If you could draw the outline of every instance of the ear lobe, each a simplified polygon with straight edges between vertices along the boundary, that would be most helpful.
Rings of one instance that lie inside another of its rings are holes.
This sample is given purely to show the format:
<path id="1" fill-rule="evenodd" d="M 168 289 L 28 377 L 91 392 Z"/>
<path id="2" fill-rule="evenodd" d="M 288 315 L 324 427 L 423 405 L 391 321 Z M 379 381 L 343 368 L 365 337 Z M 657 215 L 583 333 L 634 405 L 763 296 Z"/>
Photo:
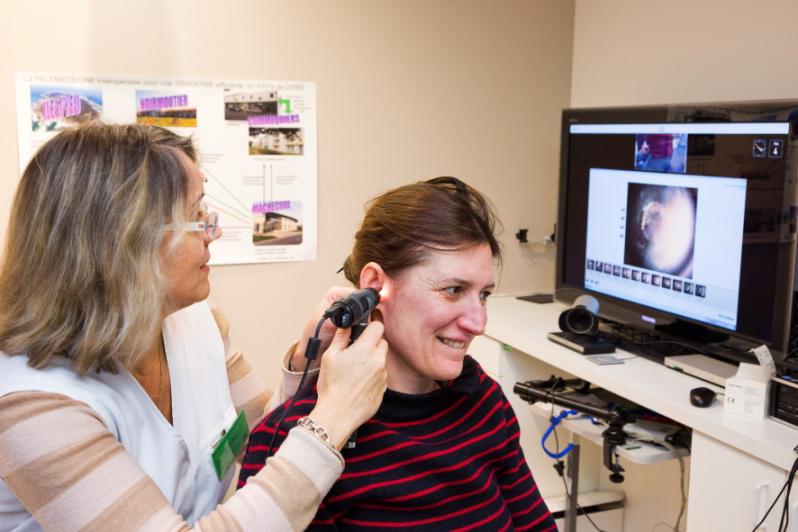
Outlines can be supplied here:
<path id="1" fill-rule="evenodd" d="M 386 276 L 385 272 L 380 265 L 375 262 L 368 262 L 361 270 L 359 278 L 359 288 L 372 288 L 378 291 L 382 289 Z"/>

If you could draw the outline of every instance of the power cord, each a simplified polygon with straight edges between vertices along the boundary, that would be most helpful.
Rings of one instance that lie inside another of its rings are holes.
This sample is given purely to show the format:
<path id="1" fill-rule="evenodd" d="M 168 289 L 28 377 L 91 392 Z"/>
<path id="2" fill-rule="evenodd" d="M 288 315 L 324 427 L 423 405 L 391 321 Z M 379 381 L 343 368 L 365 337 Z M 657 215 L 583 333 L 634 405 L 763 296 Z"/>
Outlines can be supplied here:
<path id="1" fill-rule="evenodd" d="M 654 525 L 651 532 L 654 532 L 658 527 L 665 526 L 673 532 L 682 532 L 679 527 L 686 508 L 687 496 L 685 488 L 685 465 L 683 456 L 678 456 L 678 459 L 680 467 L 680 485 L 681 501 L 679 513 L 677 517 L 675 525 L 671 525 L 665 522 L 659 522 Z M 664 441 L 662 445 L 671 450 L 675 450 L 675 446 Z"/>
<path id="2" fill-rule="evenodd" d="M 267 454 L 267 457 L 272 455 L 273 448 L 278 434 L 287 414 L 293 406 L 295 400 L 302 390 L 311 362 L 317 357 L 321 342 L 319 336 L 321 328 L 327 316 L 321 318 L 316 327 L 313 337 L 309 338 L 304 355 L 307 360 L 305 367 L 298 386 L 288 405 L 283 412 L 275 428 L 275 431 L 271 438 Z"/>
<path id="3" fill-rule="evenodd" d="M 783 506 L 782 514 L 777 532 L 787 532 L 787 528 L 789 521 L 789 499 L 793 480 L 795 475 L 798 470 L 798 459 L 797 457 L 792 466 L 787 479 L 781 489 L 760 521 L 753 529 L 752 532 L 756 532 L 764 522 L 778 501 L 782 494 L 786 491 L 786 495 Z"/>

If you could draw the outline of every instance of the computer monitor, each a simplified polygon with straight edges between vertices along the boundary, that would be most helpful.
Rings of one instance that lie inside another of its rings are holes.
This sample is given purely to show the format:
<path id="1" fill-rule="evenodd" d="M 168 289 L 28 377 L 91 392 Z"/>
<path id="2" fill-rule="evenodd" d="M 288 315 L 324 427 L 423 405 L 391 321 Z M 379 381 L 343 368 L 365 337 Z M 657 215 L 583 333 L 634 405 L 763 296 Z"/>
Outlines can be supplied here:
<path id="1" fill-rule="evenodd" d="M 568 302 L 585 292 L 599 299 L 602 317 L 636 326 L 717 341 L 729 337 L 739 346 L 765 344 L 778 352 L 786 349 L 796 247 L 795 196 L 798 100 L 790 101 L 664 105 L 660 106 L 571 109 L 563 111 L 560 190 L 557 235 L 556 298 Z"/>

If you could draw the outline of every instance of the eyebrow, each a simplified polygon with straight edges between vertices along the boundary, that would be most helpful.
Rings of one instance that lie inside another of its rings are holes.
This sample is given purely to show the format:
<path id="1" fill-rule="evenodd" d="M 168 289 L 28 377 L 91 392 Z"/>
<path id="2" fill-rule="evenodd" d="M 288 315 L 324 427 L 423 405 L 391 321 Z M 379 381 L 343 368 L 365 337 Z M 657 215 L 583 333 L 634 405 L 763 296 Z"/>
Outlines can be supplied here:
<path id="1" fill-rule="evenodd" d="M 462 279 L 456 278 L 444 279 L 444 284 L 448 284 L 450 283 L 469 286 L 471 286 L 475 283 Z M 483 286 L 482 289 L 495 289 L 495 283 L 490 283 L 490 284 Z"/>

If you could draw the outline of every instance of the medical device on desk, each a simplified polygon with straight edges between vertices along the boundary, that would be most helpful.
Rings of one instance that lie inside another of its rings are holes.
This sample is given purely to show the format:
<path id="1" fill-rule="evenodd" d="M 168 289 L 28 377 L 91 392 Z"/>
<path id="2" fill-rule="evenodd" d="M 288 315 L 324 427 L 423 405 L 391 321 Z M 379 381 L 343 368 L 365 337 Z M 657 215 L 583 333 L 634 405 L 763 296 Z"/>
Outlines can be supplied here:
<path id="1" fill-rule="evenodd" d="M 659 445 L 689 447 L 690 432 L 683 427 L 643 422 L 642 418 L 653 414 L 603 390 L 591 389 L 590 383 L 577 379 L 566 380 L 552 376 L 548 379 L 515 383 L 514 392 L 524 400 L 532 404 L 543 402 L 568 408 L 552 418 L 550 427 L 545 431 L 541 442 L 546 453 L 553 458 L 559 459 L 566 455 L 572 447 L 570 443 L 562 452 L 551 453 L 546 447 L 546 440 L 557 424 L 570 415 L 583 414 L 602 420 L 608 425 L 601 435 L 603 440 L 603 463 L 611 472 L 609 477 L 612 482 L 619 483 L 624 480 L 623 469 L 619 462 L 617 449 L 633 440 L 649 441 Z"/>

